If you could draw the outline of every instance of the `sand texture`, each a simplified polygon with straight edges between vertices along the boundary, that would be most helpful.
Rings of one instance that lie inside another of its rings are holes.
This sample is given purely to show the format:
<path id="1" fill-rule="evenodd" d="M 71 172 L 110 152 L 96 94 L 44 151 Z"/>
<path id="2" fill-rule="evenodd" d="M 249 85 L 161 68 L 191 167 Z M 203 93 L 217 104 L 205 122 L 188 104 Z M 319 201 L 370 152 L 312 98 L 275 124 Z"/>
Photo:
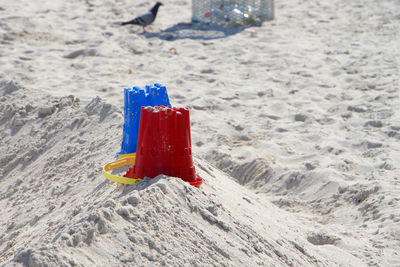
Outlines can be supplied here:
<path id="1" fill-rule="evenodd" d="M 275 2 L 275 20 L 266 22 L 260 27 L 229 29 L 191 25 L 191 0 L 165 0 L 153 25 L 145 32 L 138 26 L 120 26 L 119 22 L 128 20 L 148 10 L 154 3 L 149 1 L 52 0 L 42 1 L 17 1 L 0 1 L 0 266 L 357 266 L 400 266 L 400 4 L 399 0 L 315 1 L 284 0 Z M 125 187 L 106 180 L 102 174 L 102 166 L 114 159 L 121 146 L 123 118 L 123 88 L 156 83 L 166 85 L 172 106 L 190 108 L 193 158 L 197 174 L 205 180 L 200 188 L 193 187 L 179 179 L 162 175 L 152 179 L 147 178 L 133 186 Z"/>

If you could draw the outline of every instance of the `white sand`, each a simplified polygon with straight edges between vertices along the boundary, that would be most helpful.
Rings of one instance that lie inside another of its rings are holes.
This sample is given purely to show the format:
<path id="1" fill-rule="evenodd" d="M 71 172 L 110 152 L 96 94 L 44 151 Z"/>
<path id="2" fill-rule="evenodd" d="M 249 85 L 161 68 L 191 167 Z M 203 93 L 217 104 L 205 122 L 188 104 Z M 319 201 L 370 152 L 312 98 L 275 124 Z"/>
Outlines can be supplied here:
<path id="1" fill-rule="evenodd" d="M 143 35 L 141 28 L 133 26 L 119 27 L 116 22 L 127 20 L 149 9 L 153 1 L 73 1 L 49 0 L 45 1 L 1 1 L 0 7 L 0 266 L 208 266 L 400 266 L 400 100 L 400 4 L 397 0 L 379 1 L 302 1 L 288 0 L 276 2 L 276 20 L 221 38 L 221 32 L 194 30 L 181 24 L 176 31 L 165 31 L 179 23 L 191 21 L 191 1 L 164 1 L 152 30 Z M 166 85 L 173 106 L 190 106 L 194 159 L 197 172 L 205 181 L 198 190 L 175 178 L 161 176 L 124 188 L 103 178 L 101 169 L 120 149 L 123 119 L 123 87 L 156 82 Z"/>

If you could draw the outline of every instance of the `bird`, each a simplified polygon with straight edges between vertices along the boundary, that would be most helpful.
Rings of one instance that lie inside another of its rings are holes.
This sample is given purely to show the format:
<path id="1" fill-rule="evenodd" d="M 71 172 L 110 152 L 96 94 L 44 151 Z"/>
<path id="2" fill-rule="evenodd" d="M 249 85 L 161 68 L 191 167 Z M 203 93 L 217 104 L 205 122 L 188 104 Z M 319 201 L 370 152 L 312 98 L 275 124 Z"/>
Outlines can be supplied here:
<path id="1" fill-rule="evenodd" d="M 149 11 L 129 21 L 123 22 L 122 21 L 121 25 L 126 25 L 130 24 L 139 25 L 143 27 L 143 30 L 145 30 L 145 27 L 149 25 L 154 22 L 155 19 L 159 8 L 162 4 L 163 5 L 161 2 L 157 2 Z"/>

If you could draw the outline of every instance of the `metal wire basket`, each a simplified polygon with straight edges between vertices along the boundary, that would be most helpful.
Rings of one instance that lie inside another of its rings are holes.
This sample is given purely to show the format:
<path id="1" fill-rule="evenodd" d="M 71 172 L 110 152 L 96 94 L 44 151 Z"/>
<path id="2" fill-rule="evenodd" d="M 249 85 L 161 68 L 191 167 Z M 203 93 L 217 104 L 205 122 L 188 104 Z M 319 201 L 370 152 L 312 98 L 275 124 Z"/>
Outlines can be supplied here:
<path id="1" fill-rule="evenodd" d="M 274 18 L 274 0 L 192 0 L 192 22 L 197 23 L 206 23 L 225 26 L 244 25 L 261 25 L 262 21 L 271 20 Z"/>

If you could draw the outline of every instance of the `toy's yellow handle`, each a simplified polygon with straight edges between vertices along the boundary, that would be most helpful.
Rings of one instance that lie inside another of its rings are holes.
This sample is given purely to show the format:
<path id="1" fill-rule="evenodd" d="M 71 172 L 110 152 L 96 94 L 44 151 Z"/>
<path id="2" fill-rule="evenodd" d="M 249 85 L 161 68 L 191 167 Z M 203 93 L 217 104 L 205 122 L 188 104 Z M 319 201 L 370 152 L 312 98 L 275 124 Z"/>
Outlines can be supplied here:
<path id="1" fill-rule="evenodd" d="M 136 155 L 136 153 L 132 153 L 128 154 L 118 154 L 118 159 L 122 159 L 128 157 L 135 157 Z"/>
<path id="2" fill-rule="evenodd" d="M 127 165 L 134 164 L 135 162 L 135 154 L 130 154 L 130 156 L 124 157 L 116 161 L 106 164 L 103 169 L 103 173 L 104 177 L 112 181 L 119 183 L 125 184 L 132 185 L 143 179 L 136 179 L 124 177 L 119 176 L 110 174 L 108 171 L 110 171 Z"/>

